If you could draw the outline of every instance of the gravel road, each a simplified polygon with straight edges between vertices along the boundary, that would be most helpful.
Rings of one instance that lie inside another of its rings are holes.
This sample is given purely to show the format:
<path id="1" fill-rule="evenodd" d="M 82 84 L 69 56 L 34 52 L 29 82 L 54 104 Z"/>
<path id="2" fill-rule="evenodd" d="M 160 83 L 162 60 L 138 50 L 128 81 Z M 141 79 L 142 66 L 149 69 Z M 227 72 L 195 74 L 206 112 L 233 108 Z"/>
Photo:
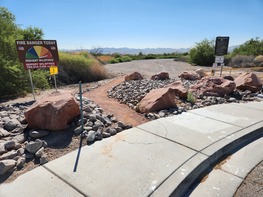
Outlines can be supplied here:
<path id="1" fill-rule="evenodd" d="M 149 60 L 138 60 L 129 62 L 113 64 L 109 64 L 105 65 L 106 70 L 111 74 L 117 75 L 124 74 L 130 74 L 135 71 L 139 72 L 147 78 L 161 71 L 168 72 L 170 77 L 173 78 L 178 78 L 178 75 L 184 71 L 189 70 L 193 70 L 199 68 L 207 69 L 209 67 L 205 67 L 193 66 L 187 63 L 183 62 L 175 61 L 172 59 L 153 59 Z"/>

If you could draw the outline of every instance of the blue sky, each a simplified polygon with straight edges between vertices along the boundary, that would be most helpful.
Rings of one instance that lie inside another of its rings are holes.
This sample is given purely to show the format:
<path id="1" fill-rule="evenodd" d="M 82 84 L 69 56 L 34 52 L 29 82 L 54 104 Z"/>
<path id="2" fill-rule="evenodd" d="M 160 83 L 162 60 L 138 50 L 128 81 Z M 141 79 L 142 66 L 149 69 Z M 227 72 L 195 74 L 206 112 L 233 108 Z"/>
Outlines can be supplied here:
<path id="1" fill-rule="evenodd" d="M 263 0 L 44 0 L 40 1 L 34 0 L 0 0 L 0 5 L 9 9 L 16 17 L 16 23 L 25 28 L 30 26 L 42 28 L 45 34 L 44 39 L 56 39 L 60 49 L 89 49 L 95 47 L 118 47 L 141 48 L 155 48 L 159 47 L 180 48 L 184 48 L 193 47 L 195 43 L 207 38 L 212 39 L 218 36 L 230 36 L 230 46 L 241 44 L 252 38 L 259 37 L 263 40 Z"/>

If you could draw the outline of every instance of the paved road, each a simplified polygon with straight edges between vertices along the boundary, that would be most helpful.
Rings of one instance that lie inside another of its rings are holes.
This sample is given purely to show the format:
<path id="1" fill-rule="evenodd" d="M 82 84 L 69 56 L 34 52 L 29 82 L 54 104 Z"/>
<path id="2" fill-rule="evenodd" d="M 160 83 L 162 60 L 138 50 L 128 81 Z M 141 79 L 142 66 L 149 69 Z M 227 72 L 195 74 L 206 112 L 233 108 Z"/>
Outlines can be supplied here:
<path id="1" fill-rule="evenodd" d="M 193 66 L 187 63 L 183 62 L 175 61 L 172 59 L 155 59 L 151 60 L 138 60 L 129 62 L 114 64 L 109 64 L 105 65 L 106 70 L 110 73 L 113 74 L 129 74 L 136 71 L 140 72 L 143 75 L 148 78 L 154 74 L 155 74 L 161 71 L 164 71 L 169 73 L 170 77 L 175 78 L 177 78 L 180 73 L 187 70 L 193 70 L 199 68 L 207 69 L 209 67 L 205 67 Z"/>

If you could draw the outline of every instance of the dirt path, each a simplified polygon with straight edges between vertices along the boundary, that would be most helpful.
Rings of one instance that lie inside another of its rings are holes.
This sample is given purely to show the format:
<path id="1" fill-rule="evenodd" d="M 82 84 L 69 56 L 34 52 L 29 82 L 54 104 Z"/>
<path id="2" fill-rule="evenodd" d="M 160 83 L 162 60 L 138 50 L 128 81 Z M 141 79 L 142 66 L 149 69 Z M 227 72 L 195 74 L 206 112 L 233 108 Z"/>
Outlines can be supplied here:
<path id="1" fill-rule="evenodd" d="M 90 91 L 91 92 L 84 93 L 83 97 L 84 96 L 92 100 L 97 104 L 107 113 L 114 114 L 114 115 L 118 120 L 123 122 L 127 124 L 131 124 L 133 126 L 137 126 L 146 122 L 148 122 L 148 119 L 137 113 L 126 105 L 124 104 L 120 104 L 117 100 L 110 98 L 108 98 L 107 93 L 107 92 L 111 87 L 120 83 L 124 81 L 124 77 L 119 77 L 115 79 L 104 85 Z"/>

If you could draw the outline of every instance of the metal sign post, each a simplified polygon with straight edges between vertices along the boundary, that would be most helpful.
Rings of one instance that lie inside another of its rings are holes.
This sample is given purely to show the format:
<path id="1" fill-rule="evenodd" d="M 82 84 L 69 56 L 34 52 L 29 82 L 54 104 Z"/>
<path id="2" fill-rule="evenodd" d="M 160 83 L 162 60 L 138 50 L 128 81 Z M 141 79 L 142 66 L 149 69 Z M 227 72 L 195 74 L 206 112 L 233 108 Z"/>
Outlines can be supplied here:
<path id="1" fill-rule="evenodd" d="M 31 73 L 31 69 L 28 69 L 29 76 L 32 90 L 34 101 L 36 101 L 35 96 L 34 87 Z"/>
<path id="2" fill-rule="evenodd" d="M 221 66 L 220 71 L 220 78 L 222 76 L 222 72 L 224 64 L 224 56 L 216 56 L 215 60 L 215 64 L 220 64 L 220 68 Z"/>
<path id="3" fill-rule="evenodd" d="M 54 81 L 56 92 L 57 90 L 56 77 L 56 75 L 54 75 L 54 76 Z"/>

